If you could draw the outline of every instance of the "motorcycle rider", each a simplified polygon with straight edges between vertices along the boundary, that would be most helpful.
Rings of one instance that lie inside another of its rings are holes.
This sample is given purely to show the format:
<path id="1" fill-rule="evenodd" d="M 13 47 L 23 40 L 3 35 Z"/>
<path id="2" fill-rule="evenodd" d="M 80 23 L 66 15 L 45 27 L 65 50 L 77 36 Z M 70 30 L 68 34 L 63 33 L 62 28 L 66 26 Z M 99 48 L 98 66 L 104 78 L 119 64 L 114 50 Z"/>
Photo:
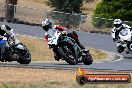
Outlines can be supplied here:
<path id="1" fill-rule="evenodd" d="M 83 50 L 81 51 L 86 51 L 83 45 L 81 45 L 81 43 L 79 41 L 77 33 L 75 31 L 71 32 L 68 33 L 68 29 L 62 26 L 58 25 L 52 25 L 52 24 L 51 20 L 47 19 L 46 19 L 42 21 L 42 26 L 45 31 L 46 31 L 45 36 L 46 37 L 44 37 L 47 42 L 48 42 L 48 30 L 52 29 L 53 28 L 54 28 L 60 31 L 64 34 L 65 34 L 69 37 L 73 38 L 81 49 Z M 55 60 L 60 61 L 58 60 L 62 58 L 58 55 L 58 53 L 57 49 L 53 49 L 54 55 Z"/>
<path id="2" fill-rule="evenodd" d="M 19 42 L 20 41 L 16 38 L 12 28 L 8 25 L 4 25 L 6 24 L 2 25 L 1 24 L 0 31 L 0 36 L 7 37 L 7 34 L 9 38 L 10 36 L 14 41 L 15 44 L 18 44 Z"/>
<path id="3" fill-rule="evenodd" d="M 121 19 L 115 19 L 114 22 L 114 26 L 111 32 L 112 37 L 114 42 L 116 42 L 117 41 L 117 50 L 120 54 L 125 48 L 126 47 L 121 46 L 120 42 L 118 42 L 117 40 L 119 39 L 119 34 L 121 30 L 126 29 L 124 28 L 130 29 L 130 32 L 132 30 L 131 27 L 125 24 L 124 25 Z M 126 51 L 127 54 L 129 52 L 127 48 Z"/>
<path id="4" fill-rule="evenodd" d="M 4 25 L 1 25 L 1 27 L 0 27 L 0 39 L 7 40 L 7 38 L 6 37 L 9 37 L 13 39 L 15 44 L 18 44 L 19 43 L 19 40 L 17 40 L 13 31 L 13 29 L 10 26 L 4 24 Z M 1 49 L 4 49 L 0 51 L 5 51 L 6 50 L 6 52 L 5 53 L 8 53 L 7 51 L 8 51 L 9 46 L 5 45 L 7 47 L 3 48 L 1 47 Z M 2 57 L 1 58 L 2 59 Z M 2 54 L 2 53 L 1 53 Z M 1 56 L 2 56 L 2 55 Z"/>

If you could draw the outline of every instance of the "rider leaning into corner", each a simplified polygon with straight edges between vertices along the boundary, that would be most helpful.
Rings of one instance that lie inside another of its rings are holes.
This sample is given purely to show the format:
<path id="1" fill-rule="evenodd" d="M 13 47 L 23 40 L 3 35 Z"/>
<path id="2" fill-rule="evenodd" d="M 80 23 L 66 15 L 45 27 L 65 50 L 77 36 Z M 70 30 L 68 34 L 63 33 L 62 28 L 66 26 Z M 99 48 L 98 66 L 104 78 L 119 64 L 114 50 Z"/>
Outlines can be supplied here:
<path id="1" fill-rule="evenodd" d="M 132 28 L 129 26 L 125 24 L 124 25 L 121 19 L 115 19 L 114 22 L 114 26 L 111 32 L 112 37 L 114 42 L 117 42 L 117 51 L 120 52 L 120 47 L 121 49 L 120 45 L 121 46 L 120 42 L 118 42 L 118 38 L 120 37 L 118 37 L 121 30 L 126 29 L 124 28 L 130 29 L 131 32 L 132 30 Z M 128 52 L 128 49 L 125 51 Z M 122 47 L 124 48 L 123 45 Z"/>
<path id="2" fill-rule="evenodd" d="M 44 37 L 47 42 L 48 42 L 48 32 L 50 29 L 54 29 L 53 28 L 58 30 L 62 32 L 63 33 L 67 34 L 67 36 L 73 38 L 76 42 L 78 45 L 82 50 L 83 52 L 83 50 L 86 51 L 83 45 L 81 45 L 81 43 L 79 41 L 77 33 L 75 31 L 71 32 L 68 32 L 68 29 L 62 26 L 58 25 L 53 25 L 51 20 L 47 19 L 46 19 L 42 21 L 42 26 L 45 31 L 46 31 L 45 36 L 46 37 Z M 57 55 L 57 51 L 58 53 L 57 49 L 53 49 L 55 61 L 56 59 L 58 62 L 61 57 Z"/>
<path id="3" fill-rule="evenodd" d="M 19 40 L 16 38 L 12 28 L 8 25 L 2 25 L 0 28 L 0 37 L 3 38 L 7 37 L 7 35 L 13 39 L 16 45 L 17 44 L 19 43 Z"/>
<path id="4" fill-rule="evenodd" d="M 14 43 L 17 44 L 19 43 L 19 40 L 16 38 L 12 28 L 10 26 L 6 25 L 2 25 L 0 28 L 0 39 L 7 40 L 6 36 L 7 37 L 9 37 L 14 40 Z M 5 49 L 6 49 L 6 51 L 5 53 L 8 53 L 7 50 L 8 52 L 7 48 L 8 49 L 9 46 L 6 45 L 6 48 L 4 48 L 2 48 L 2 45 L 0 48 L 2 49 L 4 50 L 2 50 L 1 50 L 0 54 L 1 53 L 2 54 L 2 51 L 3 51 L 5 51 Z"/>

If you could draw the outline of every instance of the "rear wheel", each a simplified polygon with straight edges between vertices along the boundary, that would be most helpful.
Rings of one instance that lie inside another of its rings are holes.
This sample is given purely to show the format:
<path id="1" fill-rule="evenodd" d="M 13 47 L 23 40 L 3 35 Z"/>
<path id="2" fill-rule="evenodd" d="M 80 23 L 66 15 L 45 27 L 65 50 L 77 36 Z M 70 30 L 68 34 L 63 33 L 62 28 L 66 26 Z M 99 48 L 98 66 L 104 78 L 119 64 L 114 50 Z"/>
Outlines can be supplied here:
<path id="1" fill-rule="evenodd" d="M 71 65 L 73 65 L 77 64 L 76 55 L 74 51 L 73 50 L 72 46 L 70 44 L 70 48 L 69 46 L 59 47 L 58 51 L 65 61 Z"/>

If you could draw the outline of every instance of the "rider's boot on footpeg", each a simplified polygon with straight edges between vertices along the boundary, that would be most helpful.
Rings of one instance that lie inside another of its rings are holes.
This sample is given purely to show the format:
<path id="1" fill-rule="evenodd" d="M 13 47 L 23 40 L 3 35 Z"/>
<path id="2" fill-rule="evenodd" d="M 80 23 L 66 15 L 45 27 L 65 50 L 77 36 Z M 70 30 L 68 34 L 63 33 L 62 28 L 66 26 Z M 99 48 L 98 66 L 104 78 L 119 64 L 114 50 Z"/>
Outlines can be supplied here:
<path id="1" fill-rule="evenodd" d="M 54 55 L 55 60 L 59 61 L 61 58 L 62 57 L 58 56 L 55 52 Z"/>

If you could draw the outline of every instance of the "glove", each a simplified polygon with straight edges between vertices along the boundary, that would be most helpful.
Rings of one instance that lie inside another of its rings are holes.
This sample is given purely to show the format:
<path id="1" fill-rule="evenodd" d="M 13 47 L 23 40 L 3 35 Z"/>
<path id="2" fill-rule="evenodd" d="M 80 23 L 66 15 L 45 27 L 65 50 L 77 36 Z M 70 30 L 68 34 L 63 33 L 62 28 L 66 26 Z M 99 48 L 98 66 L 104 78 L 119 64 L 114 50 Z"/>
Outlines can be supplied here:
<path id="1" fill-rule="evenodd" d="M 116 42 L 117 40 L 117 38 L 113 38 L 113 41 Z"/>
<path id="2" fill-rule="evenodd" d="M 62 31 L 62 34 L 67 34 L 67 31 Z"/>
<path id="3" fill-rule="evenodd" d="M 67 34 L 67 31 L 63 31 L 60 33 L 64 36 L 68 35 Z"/>

